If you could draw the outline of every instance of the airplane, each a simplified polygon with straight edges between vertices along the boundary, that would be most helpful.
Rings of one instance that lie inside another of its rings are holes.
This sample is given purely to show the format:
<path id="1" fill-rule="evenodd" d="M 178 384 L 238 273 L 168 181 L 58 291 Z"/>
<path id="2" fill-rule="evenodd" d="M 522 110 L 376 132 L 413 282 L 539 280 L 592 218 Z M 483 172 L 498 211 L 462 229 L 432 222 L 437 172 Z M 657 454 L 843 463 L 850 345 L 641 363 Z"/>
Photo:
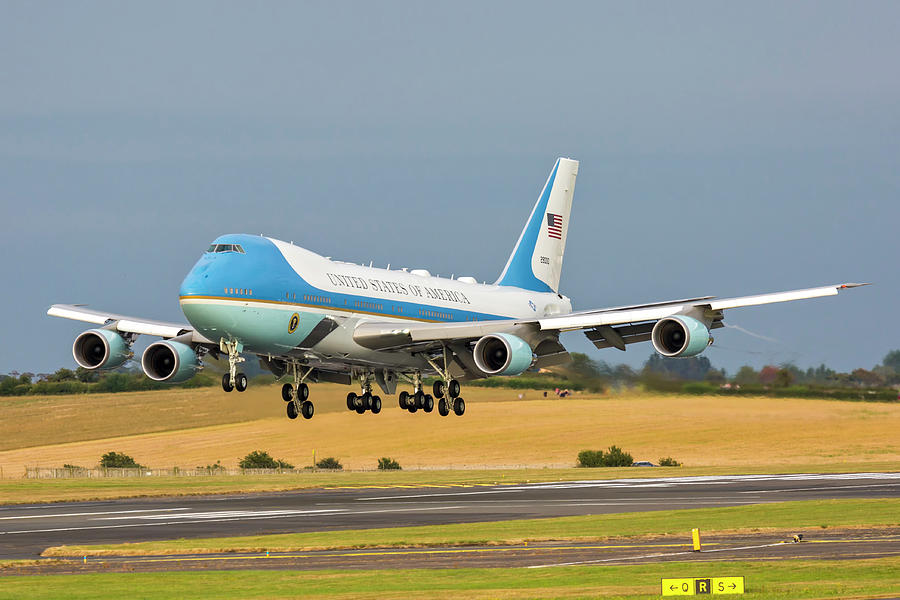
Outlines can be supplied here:
<path id="1" fill-rule="evenodd" d="M 558 158 L 498 279 L 493 284 L 479 283 L 472 277 L 440 278 L 423 269 L 381 269 L 327 258 L 293 244 L 259 235 L 231 234 L 215 238 L 182 282 L 178 301 L 189 324 L 142 319 L 90 309 L 82 305 L 53 304 L 47 314 L 99 325 L 78 335 L 73 344 L 74 361 L 86 369 L 114 369 L 133 357 L 132 345 L 139 334 L 163 338 L 149 345 L 140 357 L 143 371 L 152 381 L 183 382 L 203 368 L 204 357 L 227 358 L 229 368 L 221 380 L 224 392 L 247 390 L 248 378 L 238 367 L 250 354 L 278 379 L 290 377 L 281 390 L 288 418 L 311 418 L 315 411 L 307 382 L 358 384 L 361 393 L 349 392 L 346 409 L 360 413 L 382 411 L 382 399 L 374 390 L 375 383 L 385 395 L 394 395 L 400 382 L 411 384 L 414 392 L 400 391 L 399 406 L 411 412 L 437 409 L 441 416 L 465 414 L 460 382 L 491 376 L 511 376 L 569 361 L 569 354 L 559 340 L 560 332 L 581 330 L 596 347 L 624 350 L 628 344 L 648 341 L 664 357 L 691 357 L 702 353 L 713 341 L 710 331 L 722 327 L 726 309 L 836 295 L 842 290 L 867 284 L 848 283 L 782 292 L 721 299 L 709 296 L 573 312 L 572 301 L 558 290 L 579 161 Z M 423 378 L 436 377 L 429 394 Z"/>

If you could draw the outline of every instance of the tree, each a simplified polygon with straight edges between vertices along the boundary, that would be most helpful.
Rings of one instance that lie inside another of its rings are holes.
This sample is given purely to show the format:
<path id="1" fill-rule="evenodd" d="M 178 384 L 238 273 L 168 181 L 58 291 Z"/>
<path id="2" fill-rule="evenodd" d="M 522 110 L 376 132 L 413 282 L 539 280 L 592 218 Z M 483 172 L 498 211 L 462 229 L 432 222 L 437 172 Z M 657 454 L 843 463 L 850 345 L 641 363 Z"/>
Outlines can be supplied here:
<path id="1" fill-rule="evenodd" d="M 900 374 L 900 350 L 892 350 L 886 354 L 882 361 L 882 365 L 889 367 L 894 370 L 898 374 Z"/>
<path id="2" fill-rule="evenodd" d="M 387 457 L 383 457 L 378 460 L 377 468 L 380 470 L 401 470 L 401 467 L 397 461 L 391 458 Z"/>
<path id="3" fill-rule="evenodd" d="M 609 447 L 609 450 L 603 455 L 603 466 L 610 467 L 620 467 L 631 466 L 634 462 L 631 454 L 623 451 L 622 449 L 614 445 Z"/>
<path id="4" fill-rule="evenodd" d="M 759 373 L 750 366 L 748 365 L 743 365 L 734 377 L 734 384 L 747 385 L 757 384 L 760 382 Z"/>
<path id="5" fill-rule="evenodd" d="M 582 353 L 574 352 L 570 353 L 571 363 L 569 367 L 572 371 L 584 377 L 591 378 L 596 378 L 600 377 L 600 371 L 596 363 L 587 355 Z"/>
<path id="6" fill-rule="evenodd" d="M 122 453 L 112 451 L 103 455 L 100 460 L 100 466 L 104 468 L 145 468 L 144 466 L 139 464 L 130 456 Z"/>
<path id="7" fill-rule="evenodd" d="M 765 385 L 770 385 L 774 383 L 779 370 L 776 366 L 768 365 L 763 367 L 759 373 L 759 382 Z"/>
<path id="8" fill-rule="evenodd" d="M 877 373 L 861 368 L 857 368 L 850 373 L 851 380 L 858 385 L 865 387 L 875 387 L 883 384 L 883 381 Z"/>
<path id="9" fill-rule="evenodd" d="M 75 370 L 75 378 L 79 381 L 86 383 L 91 383 L 95 382 L 99 379 L 100 373 L 95 370 L 90 370 L 80 366 Z"/>
<path id="10" fill-rule="evenodd" d="M 52 374 L 47 377 L 47 381 L 55 382 L 70 381 L 75 380 L 75 374 L 72 370 L 65 368 L 59 368 L 56 372 Z"/>
<path id="11" fill-rule="evenodd" d="M 603 466 L 603 460 L 604 454 L 602 450 L 581 450 L 577 457 L 577 467 L 588 468 L 599 467 Z"/>
<path id="12" fill-rule="evenodd" d="M 257 450 L 247 454 L 239 463 L 239 468 L 244 469 L 294 469 L 293 465 L 281 459 L 275 459 L 265 451 L 261 451 Z"/>
<path id="13" fill-rule="evenodd" d="M 794 376 L 793 372 L 787 369 L 778 369 L 775 375 L 773 383 L 776 387 L 788 387 L 792 384 L 794 380 Z"/>
<path id="14" fill-rule="evenodd" d="M 707 374 L 712 368 L 711 364 L 708 358 L 704 356 L 684 358 L 670 358 L 654 353 L 648 358 L 643 367 L 644 371 L 666 375 L 676 379 L 700 381 L 704 379 Z"/>
<path id="15" fill-rule="evenodd" d="M 342 464 L 336 458 L 332 457 L 327 457 L 317 462 L 315 466 L 320 469 L 342 470 L 343 468 Z"/>

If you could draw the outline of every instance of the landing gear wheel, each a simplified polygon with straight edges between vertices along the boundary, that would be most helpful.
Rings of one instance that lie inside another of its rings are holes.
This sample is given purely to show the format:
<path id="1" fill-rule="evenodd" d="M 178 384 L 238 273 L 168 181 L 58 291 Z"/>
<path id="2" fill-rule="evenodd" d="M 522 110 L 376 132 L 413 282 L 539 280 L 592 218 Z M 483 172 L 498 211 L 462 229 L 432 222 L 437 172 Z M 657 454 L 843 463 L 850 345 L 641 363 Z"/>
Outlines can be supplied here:
<path id="1" fill-rule="evenodd" d="M 356 409 L 357 394 L 350 392 L 347 396 L 346 403 L 348 410 L 355 411 Z"/>
<path id="2" fill-rule="evenodd" d="M 433 412 L 434 405 L 433 396 L 425 394 L 423 399 L 422 406 L 423 410 L 427 413 Z"/>
<path id="3" fill-rule="evenodd" d="M 306 401 L 309 397 L 309 389 L 308 385 L 304 383 L 300 383 L 297 389 L 298 393 L 298 398 L 301 402 Z"/>
<path id="4" fill-rule="evenodd" d="M 405 391 L 401 391 L 399 395 L 399 405 L 401 409 L 408 409 L 408 404 L 409 394 Z"/>
<path id="5" fill-rule="evenodd" d="M 413 406 L 418 409 L 423 407 L 424 397 L 424 393 L 420 391 L 416 391 L 414 395 L 413 400 Z"/>
<path id="6" fill-rule="evenodd" d="M 444 383 L 441 381 L 435 381 L 433 385 L 433 394 L 434 398 L 440 399 L 444 397 L 445 389 Z"/>
<path id="7" fill-rule="evenodd" d="M 371 411 L 374 415 L 380 413 L 382 406 L 382 401 L 380 396 L 373 396 L 372 401 Z"/>
<path id="8" fill-rule="evenodd" d="M 301 404 L 301 410 L 302 416 L 306 419 L 312 418 L 315 409 L 313 403 L 307 400 Z"/>
<path id="9" fill-rule="evenodd" d="M 460 397 L 456 397 L 453 403 L 453 407 L 454 413 L 458 416 L 462 416 L 465 411 L 465 401 Z"/>
<path id="10" fill-rule="evenodd" d="M 231 382 L 231 378 L 229 373 L 223 374 L 222 383 L 222 387 L 225 392 L 230 392 L 235 388 Z"/>
<path id="11" fill-rule="evenodd" d="M 293 398 L 293 386 L 289 383 L 285 383 L 282 387 L 281 395 L 282 393 L 282 399 L 286 402 L 290 402 Z"/>
<path id="12" fill-rule="evenodd" d="M 441 398 L 438 403 L 438 411 L 441 416 L 448 416 L 450 412 L 450 408 L 448 400 L 444 398 Z"/>
<path id="13" fill-rule="evenodd" d="M 235 378 L 235 389 L 239 392 L 243 392 L 247 390 L 248 384 L 248 380 L 247 376 L 243 373 L 238 373 Z"/>
<path id="14" fill-rule="evenodd" d="M 365 413 L 366 409 L 362 404 L 354 409 L 357 413 L 361 415 Z"/>
<path id="15" fill-rule="evenodd" d="M 461 390 L 459 382 L 454 379 L 449 382 L 448 388 L 449 396 L 454 399 L 458 397 Z"/>
<path id="16" fill-rule="evenodd" d="M 367 392 L 361 397 L 362 401 L 362 406 L 364 410 L 368 410 L 372 408 L 373 396 Z"/>
<path id="17" fill-rule="evenodd" d="M 409 402 L 407 410 L 411 413 L 413 413 L 417 412 L 418 408 L 416 406 L 413 402 Z"/>
<path id="18" fill-rule="evenodd" d="M 296 419 L 298 415 L 297 404 L 292 401 L 286 405 L 287 409 L 287 415 L 289 419 Z"/>

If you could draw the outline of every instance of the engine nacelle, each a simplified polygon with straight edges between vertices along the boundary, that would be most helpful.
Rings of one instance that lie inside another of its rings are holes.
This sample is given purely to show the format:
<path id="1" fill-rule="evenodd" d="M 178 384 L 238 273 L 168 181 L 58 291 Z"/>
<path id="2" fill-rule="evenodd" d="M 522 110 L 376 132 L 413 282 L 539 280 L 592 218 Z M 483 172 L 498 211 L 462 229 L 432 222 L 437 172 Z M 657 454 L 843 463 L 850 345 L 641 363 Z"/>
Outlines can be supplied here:
<path id="1" fill-rule="evenodd" d="M 195 351 L 189 346 L 179 342 L 171 341 L 161 341 L 152 344 L 145 349 L 142 358 L 142 368 L 147 377 L 156 381 L 172 383 L 182 382 L 193 376 L 200 366 L 200 361 Z"/>
<path id="2" fill-rule="evenodd" d="M 126 340 L 117 332 L 105 329 L 92 329 L 81 333 L 76 339 L 73 345 L 73 355 L 76 362 L 82 367 L 89 369 L 111 369 L 119 366 L 132 356 L 131 348 Z"/>
<path id="3" fill-rule="evenodd" d="M 701 353 L 712 341 L 707 327 L 700 321 L 692 317 L 681 315 L 661 319 L 654 325 L 651 335 L 652 343 L 657 352 L 666 357 L 692 357 Z"/>
<path id="4" fill-rule="evenodd" d="M 533 353 L 531 347 L 519 337 L 509 334 L 500 333 L 483 336 L 476 344 L 474 350 L 474 360 L 479 369 L 487 375 L 517 375 L 529 368 L 533 361 Z"/>

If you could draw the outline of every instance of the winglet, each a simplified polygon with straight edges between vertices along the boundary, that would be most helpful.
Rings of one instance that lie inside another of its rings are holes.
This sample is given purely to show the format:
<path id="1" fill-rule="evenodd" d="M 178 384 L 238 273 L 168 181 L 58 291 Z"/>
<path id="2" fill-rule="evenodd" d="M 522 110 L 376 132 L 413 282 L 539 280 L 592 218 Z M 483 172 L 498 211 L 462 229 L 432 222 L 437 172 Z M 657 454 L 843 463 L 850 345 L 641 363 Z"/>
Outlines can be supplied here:
<path id="1" fill-rule="evenodd" d="M 861 287 L 865 286 L 872 285 L 871 283 L 845 283 L 837 286 L 838 289 L 848 289 L 857 287 Z"/>

